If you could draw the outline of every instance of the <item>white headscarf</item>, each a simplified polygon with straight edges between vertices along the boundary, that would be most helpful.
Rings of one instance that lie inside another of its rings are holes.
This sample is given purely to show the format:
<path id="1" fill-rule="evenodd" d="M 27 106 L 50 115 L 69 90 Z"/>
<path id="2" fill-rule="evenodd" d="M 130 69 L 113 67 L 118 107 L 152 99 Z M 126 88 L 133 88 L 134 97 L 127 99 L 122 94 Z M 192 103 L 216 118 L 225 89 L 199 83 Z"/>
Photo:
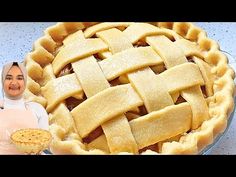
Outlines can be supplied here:
<path id="1" fill-rule="evenodd" d="M 27 77 L 27 71 L 23 63 L 17 62 L 10 62 L 6 64 L 5 64 L 2 69 L 1 77 L 2 81 L 2 87 L 3 97 L 5 96 L 9 99 L 15 100 L 19 99 L 23 97 L 23 94 L 22 94 L 18 96 L 13 96 L 15 97 L 8 95 L 6 92 L 5 94 L 4 87 L 4 82 L 6 78 L 6 76 L 13 65 L 14 64 L 16 64 L 20 69 L 22 73 L 24 80 L 25 85 L 26 87 Z"/>

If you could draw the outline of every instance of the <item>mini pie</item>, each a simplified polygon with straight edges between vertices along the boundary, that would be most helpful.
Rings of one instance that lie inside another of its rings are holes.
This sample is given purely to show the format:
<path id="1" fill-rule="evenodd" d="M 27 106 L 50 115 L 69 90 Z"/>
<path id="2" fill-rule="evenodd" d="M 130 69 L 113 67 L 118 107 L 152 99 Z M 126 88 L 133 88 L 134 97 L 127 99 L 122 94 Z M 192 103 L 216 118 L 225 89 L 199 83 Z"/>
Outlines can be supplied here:
<path id="1" fill-rule="evenodd" d="M 32 129 L 28 128 L 30 129 L 21 129 L 16 131 L 12 133 L 11 138 L 12 143 L 16 145 L 17 149 L 24 153 L 29 154 L 38 154 L 49 147 L 49 144 L 52 138 L 50 132 L 42 129 Z"/>
<path id="2" fill-rule="evenodd" d="M 59 23 L 46 29 L 45 34 L 34 43 L 33 51 L 28 54 L 25 60 L 29 78 L 25 98 L 42 104 L 49 114 L 50 129 L 53 139 L 50 148 L 54 154 L 197 154 L 214 141 L 215 137 L 224 131 L 227 125 L 227 121 L 234 107 L 234 71 L 229 67 L 227 57 L 221 52 L 218 44 L 213 40 L 208 38 L 206 32 L 191 23 L 169 22 L 136 23 L 132 22 L 105 22 L 101 23 L 89 22 L 70 22 L 66 23 Z"/>

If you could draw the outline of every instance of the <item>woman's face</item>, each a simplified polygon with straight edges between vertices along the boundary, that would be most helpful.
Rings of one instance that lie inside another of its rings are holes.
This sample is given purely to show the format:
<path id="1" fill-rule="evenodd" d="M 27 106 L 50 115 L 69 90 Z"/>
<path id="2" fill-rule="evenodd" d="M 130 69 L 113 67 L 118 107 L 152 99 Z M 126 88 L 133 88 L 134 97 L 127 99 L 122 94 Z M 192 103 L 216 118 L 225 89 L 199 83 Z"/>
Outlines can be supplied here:
<path id="1" fill-rule="evenodd" d="M 25 84 L 23 75 L 19 67 L 13 65 L 7 74 L 4 83 L 4 89 L 5 93 L 6 93 L 10 96 L 17 96 L 22 95 L 25 89 Z"/>

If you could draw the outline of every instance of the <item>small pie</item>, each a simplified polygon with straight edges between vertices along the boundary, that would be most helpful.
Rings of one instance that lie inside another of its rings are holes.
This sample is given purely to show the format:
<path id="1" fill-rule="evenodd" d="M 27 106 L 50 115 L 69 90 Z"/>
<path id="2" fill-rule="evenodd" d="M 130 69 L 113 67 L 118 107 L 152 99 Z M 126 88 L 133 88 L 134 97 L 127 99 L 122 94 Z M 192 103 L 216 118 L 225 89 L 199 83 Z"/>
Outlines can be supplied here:
<path id="1" fill-rule="evenodd" d="M 21 129 L 16 131 L 12 133 L 11 138 L 12 143 L 15 144 L 18 150 L 26 154 L 38 154 L 49 147 L 49 144 L 52 138 L 50 132 L 42 129 L 32 129 L 28 128 L 30 129 Z"/>
<path id="2" fill-rule="evenodd" d="M 26 99 L 37 102 L 44 106 L 49 115 L 50 131 L 53 137 L 50 148 L 54 154 L 198 154 L 208 145 L 213 143 L 215 138 L 226 129 L 228 119 L 234 107 L 234 96 L 235 90 L 233 69 L 229 66 L 227 57 L 222 53 L 218 44 L 213 40 L 208 38 L 206 32 L 192 23 L 182 22 L 153 22 L 149 23 L 133 22 L 69 22 L 65 23 L 59 23 L 46 29 L 43 37 L 35 41 L 33 50 L 26 55 L 25 62 L 29 78 L 25 95 Z"/>

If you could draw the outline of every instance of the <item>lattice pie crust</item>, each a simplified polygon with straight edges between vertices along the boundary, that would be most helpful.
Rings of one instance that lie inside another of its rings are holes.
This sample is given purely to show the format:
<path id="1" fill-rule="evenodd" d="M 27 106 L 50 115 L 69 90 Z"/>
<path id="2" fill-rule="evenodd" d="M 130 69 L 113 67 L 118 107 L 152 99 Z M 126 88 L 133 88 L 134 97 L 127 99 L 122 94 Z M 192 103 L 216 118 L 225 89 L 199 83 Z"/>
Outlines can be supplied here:
<path id="1" fill-rule="evenodd" d="M 163 22 L 144 23 L 122 22 L 97 23 L 87 22 L 59 23 L 46 29 L 45 34 L 34 43 L 34 48 L 27 56 L 25 60 L 29 78 L 25 95 L 28 100 L 36 101 L 45 107 L 50 116 L 50 131 L 53 137 L 50 149 L 55 154 L 198 154 L 203 148 L 212 143 L 217 135 L 225 130 L 228 118 L 234 108 L 234 71 L 229 67 L 227 57 L 221 52 L 218 44 L 213 40 L 208 38 L 206 32 L 191 23 Z"/>

